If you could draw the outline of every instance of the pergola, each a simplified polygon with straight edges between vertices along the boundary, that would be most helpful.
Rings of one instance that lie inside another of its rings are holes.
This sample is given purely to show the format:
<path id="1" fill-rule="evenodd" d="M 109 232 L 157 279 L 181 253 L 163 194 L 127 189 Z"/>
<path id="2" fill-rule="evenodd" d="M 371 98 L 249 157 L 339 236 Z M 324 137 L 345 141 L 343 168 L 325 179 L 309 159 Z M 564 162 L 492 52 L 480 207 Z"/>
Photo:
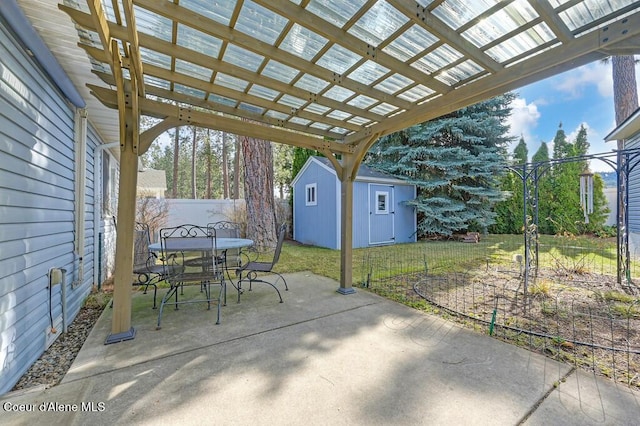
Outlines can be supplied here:
<path id="1" fill-rule="evenodd" d="M 108 343 L 134 338 L 135 332 L 131 324 L 131 271 L 138 158 L 160 134 L 171 128 L 188 124 L 318 150 L 333 163 L 341 182 L 341 265 L 340 294 L 352 293 L 352 226 L 353 181 L 367 149 L 380 137 L 561 72 L 610 56 L 640 53 L 640 2 L 628 0 L 289 0 L 89 0 L 85 3 L 71 0 L 58 5 L 76 24 L 79 44 L 91 61 L 92 71 L 103 83 L 87 85 L 92 93 L 104 106 L 117 110 L 121 159 L 113 323 Z M 141 133 L 139 125 L 142 114 L 161 119 L 157 125 Z"/>

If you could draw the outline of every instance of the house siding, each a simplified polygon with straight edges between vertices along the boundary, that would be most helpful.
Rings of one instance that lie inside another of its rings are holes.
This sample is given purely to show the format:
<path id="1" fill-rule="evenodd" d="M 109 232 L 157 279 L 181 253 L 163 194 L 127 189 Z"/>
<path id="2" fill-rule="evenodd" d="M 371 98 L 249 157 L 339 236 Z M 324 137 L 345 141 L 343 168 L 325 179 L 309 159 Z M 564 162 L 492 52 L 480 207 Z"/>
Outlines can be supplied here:
<path id="1" fill-rule="evenodd" d="M 634 154 L 629 158 L 630 168 L 628 183 L 628 206 L 627 215 L 629 223 L 629 247 L 631 255 L 636 258 L 640 258 L 640 155 Z M 626 142 L 625 149 L 640 148 L 640 134 L 636 134 Z"/>
<path id="2" fill-rule="evenodd" d="M 47 274 L 50 268 L 62 268 L 66 269 L 67 326 L 76 315 L 93 282 L 93 184 L 94 166 L 92 154 L 100 140 L 92 128 L 87 130 L 87 177 L 85 189 L 85 250 L 81 257 L 74 253 L 75 218 L 75 177 L 74 110 L 18 43 L 2 21 L 0 21 L 0 363 L 0 394 L 9 391 L 25 372 L 62 332 L 61 284 L 49 290 Z M 46 337 L 50 324 L 50 306 L 54 325 L 59 331 Z M 83 277 L 78 277 L 80 257 L 85 261 Z"/>

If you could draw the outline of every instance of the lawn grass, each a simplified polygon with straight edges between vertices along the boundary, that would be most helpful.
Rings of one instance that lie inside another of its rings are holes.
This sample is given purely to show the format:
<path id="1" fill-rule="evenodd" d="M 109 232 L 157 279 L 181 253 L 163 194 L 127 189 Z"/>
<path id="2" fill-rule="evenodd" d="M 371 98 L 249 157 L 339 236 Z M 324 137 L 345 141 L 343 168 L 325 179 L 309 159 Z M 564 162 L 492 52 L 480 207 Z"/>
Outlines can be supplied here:
<path id="1" fill-rule="evenodd" d="M 447 273 L 461 271 L 487 264 L 501 264 L 513 266 L 514 254 L 524 254 L 524 243 L 522 235 L 488 235 L 482 237 L 480 243 L 464 243 L 457 241 L 429 241 L 354 249 L 353 254 L 353 277 L 354 285 L 364 279 L 368 273 L 382 274 L 392 276 L 427 270 L 431 274 Z M 543 235 L 539 237 L 539 266 L 578 271 L 595 269 L 594 272 L 616 274 L 616 246 L 614 240 L 589 237 L 563 237 Z M 283 273 L 309 270 L 316 274 L 338 280 L 340 279 L 340 251 L 312 246 L 303 245 L 286 240 L 276 271 Z M 637 269 L 637 264 L 633 263 L 632 269 Z"/>

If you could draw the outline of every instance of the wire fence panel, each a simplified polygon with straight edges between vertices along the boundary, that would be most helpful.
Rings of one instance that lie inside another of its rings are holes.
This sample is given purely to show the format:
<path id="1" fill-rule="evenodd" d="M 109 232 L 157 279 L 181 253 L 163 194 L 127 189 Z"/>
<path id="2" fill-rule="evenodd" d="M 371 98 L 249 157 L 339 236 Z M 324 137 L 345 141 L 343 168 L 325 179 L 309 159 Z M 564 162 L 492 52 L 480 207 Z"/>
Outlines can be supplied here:
<path id="1" fill-rule="evenodd" d="M 590 245 L 577 245 L 576 241 L 559 238 L 540 246 L 539 267 L 524 286 L 524 266 L 521 254 L 523 245 L 515 238 L 501 240 L 500 236 L 489 236 L 479 243 L 469 244 L 456 241 L 437 241 L 366 249 L 359 252 L 360 262 L 355 259 L 354 279 L 372 290 L 386 295 L 393 294 L 407 300 L 417 295 L 433 306 L 435 312 L 445 312 L 462 322 L 495 337 L 635 387 L 640 387 L 640 306 L 635 285 L 623 286 L 617 284 L 615 244 L 596 241 Z M 636 262 L 632 262 L 632 283 L 638 282 Z"/>

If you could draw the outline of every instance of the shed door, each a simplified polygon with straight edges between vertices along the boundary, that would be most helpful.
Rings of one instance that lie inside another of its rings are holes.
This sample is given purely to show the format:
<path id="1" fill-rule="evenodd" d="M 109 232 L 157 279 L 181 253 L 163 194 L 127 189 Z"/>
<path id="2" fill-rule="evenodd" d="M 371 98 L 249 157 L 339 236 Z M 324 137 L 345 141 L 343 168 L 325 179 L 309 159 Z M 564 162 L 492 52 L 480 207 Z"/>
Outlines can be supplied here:
<path id="1" fill-rule="evenodd" d="M 369 187 L 369 244 L 378 244 L 393 243 L 395 239 L 394 226 L 394 187 L 390 185 L 370 184 Z"/>

